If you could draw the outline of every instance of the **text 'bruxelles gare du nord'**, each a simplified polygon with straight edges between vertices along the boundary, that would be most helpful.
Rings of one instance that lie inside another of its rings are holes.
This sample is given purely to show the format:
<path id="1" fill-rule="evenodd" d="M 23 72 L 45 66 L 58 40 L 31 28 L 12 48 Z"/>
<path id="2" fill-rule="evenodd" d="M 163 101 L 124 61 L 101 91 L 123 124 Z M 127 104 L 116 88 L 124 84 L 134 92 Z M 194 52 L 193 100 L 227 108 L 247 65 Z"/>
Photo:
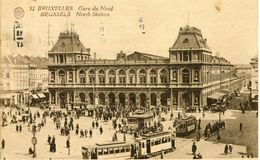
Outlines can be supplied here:
<path id="1" fill-rule="evenodd" d="M 102 5 L 100 6 L 90 6 L 92 7 L 86 6 L 81 6 L 77 7 L 77 11 L 76 16 L 108 16 L 111 14 L 103 12 L 102 11 L 110 12 L 113 11 L 114 7 L 112 6 L 106 6 Z M 41 16 L 69 16 L 71 15 L 71 11 L 73 11 L 73 6 L 38 6 L 37 12 L 38 11 L 44 11 L 42 12 L 41 12 Z M 30 7 L 30 11 L 34 11 L 35 9 L 34 7 Z M 52 12 L 53 11 L 59 11 L 57 12 Z M 49 10 L 50 12 L 48 12 Z M 47 12 L 44 12 L 45 11 Z"/>

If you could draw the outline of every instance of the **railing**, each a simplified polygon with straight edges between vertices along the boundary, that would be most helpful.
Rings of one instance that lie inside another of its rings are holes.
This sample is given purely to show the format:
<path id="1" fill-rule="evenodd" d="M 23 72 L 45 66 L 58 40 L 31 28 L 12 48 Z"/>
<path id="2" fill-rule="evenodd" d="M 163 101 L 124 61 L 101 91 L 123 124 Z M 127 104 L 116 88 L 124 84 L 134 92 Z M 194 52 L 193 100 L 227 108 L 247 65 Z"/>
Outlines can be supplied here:
<path id="1" fill-rule="evenodd" d="M 155 60 L 145 60 L 147 61 L 141 60 L 135 60 L 137 61 L 129 60 L 120 61 L 116 60 L 78 60 L 74 62 L 76 63 L 61 63 L 49 62 L 48 66 L 56 65 L 60 66 L 61 65 L 96 65 L 122 65 L 145 64 L 143 65 L 148 64 L 212 64 L 211 62 L 207 62 L 193 61 L 180 61 L 170 62 L 170 59 L 159 59 Z"/>

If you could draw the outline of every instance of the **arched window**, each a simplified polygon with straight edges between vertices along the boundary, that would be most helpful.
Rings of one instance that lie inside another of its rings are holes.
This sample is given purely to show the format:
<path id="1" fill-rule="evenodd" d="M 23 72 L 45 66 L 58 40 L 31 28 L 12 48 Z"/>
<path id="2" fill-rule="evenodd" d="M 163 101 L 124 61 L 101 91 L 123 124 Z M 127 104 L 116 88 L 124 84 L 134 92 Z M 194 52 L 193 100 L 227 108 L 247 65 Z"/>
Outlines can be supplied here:
<path id="1" fill-rule="evenodd" d="M 156 72 L 153 68 L 150 72 L 150 83 L 152 84 L 156 84 L 157 83 Z"/>
<path id="2" fill-rule="evenodd" d="M 53 71 L 51 71 L 50 76 L 51 74 L 50 78 L 50 82 L 55 82 L 55 72 Z"/>
<path id="3" fill-rule="evenodd" d="M 79 72 L 79 76 L 80 82 L 81 84 L 86 83 L 86 76 L 85 71 L 81 70 Z"/>
<path id="4" fill-rule="evenodd" d="M 131 84 L 135 83 L 135 74 L 136 74 L 134 70 L 130 70 L 128 76 L 129 74 L 129 83 Z"/>
<path id="5" fill-rule="evenodd" d="M 98 75 L 99 79 L 99 83 L 102 84 L 106 83 L 105 82 L 105 72 L 102 70 L 100 70 Z"/>
<path id="6" fill-rule="evenodd" d="M 68 76 L 69 77 L 68 80 L 69 82 L 73 82 L 73 72 L 71 71 L 69 71 Z"/>
<path id="7" fill-rule="evenodd" d="M 121 84 L 125 84 L 125 71 L 124 70 L 120 70 L 119 73 L 119 83 Z"/>
<path id="8" fill-rule="evenodd" d="M 185 83 L 189 83 L 189 78 L 190 80 L 189 74 L 189 70 L 187 69 L 183 69 L 182 72 L 182 82 Z"/>
<path id="9" fill-rule="evenodd" d="M 94 84 L 95 80 L 95 74 L 94 70 L 90 70 L 89 73 L 89 82 L 90 84 Z"/>
<path id="10" fill-rule="evenodd" d="M 162 71 L 161 69 L 160 75 L 161 83 L 167 83 L 167 72 L 164 68 Z"/>
<path id="11" fill-rule="evenodd" d="M 114 70 L 110 70 L 108 73 L 109 81 L 110 84 L 115 84 L 115 71 Z"/>
<path id="12" fill-rule="evenodd" d="M 140 84 L 145 84 L 146 82 L 146 74 L 144 69 L 142 69 L 141 71 L 140 69 L 139 76 Z"/>
<path id="13" fill-rule="evenodd" d="M 59 76 L 59 80 L 60 84 L 65 84 L 65 72 L 62 70 L 60 70 L 58 74 Z"/>

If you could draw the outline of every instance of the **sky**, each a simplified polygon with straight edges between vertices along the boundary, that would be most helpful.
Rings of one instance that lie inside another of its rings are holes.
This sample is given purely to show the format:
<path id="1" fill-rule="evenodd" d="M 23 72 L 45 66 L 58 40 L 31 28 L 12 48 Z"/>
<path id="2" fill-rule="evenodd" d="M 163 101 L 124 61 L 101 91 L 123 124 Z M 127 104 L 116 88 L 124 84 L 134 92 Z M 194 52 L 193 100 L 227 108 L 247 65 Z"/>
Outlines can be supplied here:
<path id="1" fill-rule="evenodd" d="M 257 55 L 258 44 L 257 37 L 258 33 L 257 18 L 257 0 L 153 0 L 62 0 L 9 0 L 7 1 L 1 1 L 1 37 L 2 41 L 1 48 L 1 55 L 14 54 L 38 56 L 46 56 L 51 47 L 48 44 L 48 23 L 50 32 L 50 39 L 54 44 L 57 40 L 59 33 L 66 30 L 67 26 L 70 28 L 70 24 L 74 23 L 74 29 L 79 35 L 80 39 L 84 46 L 91 49 L 91 54 L 96 53 L 98 58 L 114 59 L 121 50 L 129 54 L 136 51 L 168 57 L 168 51 L 176 39 L 180 28 L 188 24 L 200 29 L 204 38 L 206 38 L 213 55 L 217 54 L 236 64 L 249 64 L 251 58 Z M 30 6 L 68 6 L 73 6 L 73 10 L 70 17 L 40 17 L 40 11 L 29 11 Z M 23 24 L 24 38 L 24 47 L 18 48 L 13 40 L 13 25 L 16 20 L 13 13 L 16 7 L 22 7 L 25 12 L 24 17 L 18 20 Z M 110 11 L 110 16 L 98 17 L 83 17 L 75 16 L 79 6 L 87 7 L 102 6 L 113 7 L 113 11 Z M 138 23 L 140 16 L 143 20 L 145 34 L 143 35 Z M 102 36 L 100 30 L 101 25 L 105 28 Z"/>

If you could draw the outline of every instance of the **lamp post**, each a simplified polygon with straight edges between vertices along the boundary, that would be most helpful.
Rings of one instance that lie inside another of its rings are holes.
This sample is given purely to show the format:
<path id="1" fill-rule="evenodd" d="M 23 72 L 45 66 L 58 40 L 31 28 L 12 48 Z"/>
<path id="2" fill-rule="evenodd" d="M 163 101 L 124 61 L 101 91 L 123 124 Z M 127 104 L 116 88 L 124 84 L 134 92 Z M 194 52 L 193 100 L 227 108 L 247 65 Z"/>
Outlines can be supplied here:
<path id="1" fill-rule="evenodd" d="M 37 138 L 35 137 L 36 133 L 36 126 L 34 123 L 32 130 L 33 136 L 31 140 L 31 141 L 33 145 L 33 158 L 36 158 L 36 150 Z"/>

